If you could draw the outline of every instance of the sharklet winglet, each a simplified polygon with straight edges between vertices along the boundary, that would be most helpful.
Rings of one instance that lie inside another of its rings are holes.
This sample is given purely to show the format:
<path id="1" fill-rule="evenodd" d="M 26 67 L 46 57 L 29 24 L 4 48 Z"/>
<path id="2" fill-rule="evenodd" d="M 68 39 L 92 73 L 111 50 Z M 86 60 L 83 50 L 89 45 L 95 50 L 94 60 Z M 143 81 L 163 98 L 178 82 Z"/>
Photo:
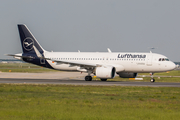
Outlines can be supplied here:
<path id="1" fill-rule="evenodd" d="M 36 54 L 39 58 L 44 58 L 35 46 L 33 45 L 34 50 Z"/>

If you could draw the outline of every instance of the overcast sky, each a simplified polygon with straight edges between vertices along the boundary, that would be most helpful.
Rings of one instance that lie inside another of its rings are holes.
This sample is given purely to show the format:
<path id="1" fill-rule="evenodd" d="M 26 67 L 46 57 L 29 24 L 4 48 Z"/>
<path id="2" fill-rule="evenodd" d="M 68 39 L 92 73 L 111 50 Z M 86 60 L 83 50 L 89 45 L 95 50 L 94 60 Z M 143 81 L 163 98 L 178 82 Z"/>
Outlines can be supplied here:
<path id="1" fill-rule="evenodd" d="M 0 58 L 11 58 L 3 55 L 7 53 L 21 53 L 22 51 L 18 33 L 17 24 L 26 24 L 43 48 L 49 51 L 62 51 L 75 52 L 79 50 L 82 52 L 106 52 L 108 47 L 114 52 L 148 52 L 150 51 L 149 47 L 155 47 L 156 49 L 152 51 L 166 56 L 173 61 L 180 61 L 180 46 L 179 48 L 180 40 L 180 0 L 0 0 L 0 51 Z"/>

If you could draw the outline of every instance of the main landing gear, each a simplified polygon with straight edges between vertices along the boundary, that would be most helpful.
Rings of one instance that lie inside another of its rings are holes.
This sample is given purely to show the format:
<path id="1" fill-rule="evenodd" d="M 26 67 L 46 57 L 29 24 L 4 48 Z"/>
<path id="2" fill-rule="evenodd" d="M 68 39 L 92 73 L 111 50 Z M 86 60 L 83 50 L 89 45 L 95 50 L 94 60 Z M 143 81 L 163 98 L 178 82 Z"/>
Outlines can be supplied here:
<path id="1" fill-rule="evenodd" d="M 101 79 L 101 81 L 107 81 L 107 79 Z"/>
<path id="2" fill-rule="evenodd" d="M 90 76 L 86 76 L 85 79 L 85 81 L 92 81 L 92 77 Z"/>
<path id="3" fill-rule="evenodd" d="M 85 81 L 92 81 L 92 77 L 90 76 L 86 76 L 85 79 Z M 107 79 L 101 79 L 101 81 L 107 81 Z"/>
<path id="4" fill-rule="evenodd" d="M 154 80 L 153 75 L 155 73 L 150 73 L 151 78 L 150 82 L 152 83 L 155 82 L 155 78 Z"/>
<path id="5" fill-rule="evenodd" d="M 86 75 L 85 77 L 85 81 L 92 81 L 92 77 L 90 75 L 92 73 L 89 69 L 87 77 Z"/>
<path id="6" fill-rule="evenodd" d="M 85 77 L 85 81 L 92 81 L 92 78 L 90 74 L 91 74 L 91 71 L 88 71 L 88 75 L 86 76 Z M 101 78 L 101 81 L 107 81 L 107 79 L 105 78 Z"/>

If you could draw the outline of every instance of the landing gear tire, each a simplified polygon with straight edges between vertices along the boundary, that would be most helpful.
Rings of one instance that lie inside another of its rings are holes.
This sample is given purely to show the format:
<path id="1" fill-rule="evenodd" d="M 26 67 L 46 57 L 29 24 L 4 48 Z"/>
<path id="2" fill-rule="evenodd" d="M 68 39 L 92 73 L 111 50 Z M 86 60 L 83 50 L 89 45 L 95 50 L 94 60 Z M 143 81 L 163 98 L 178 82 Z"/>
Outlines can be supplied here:
<path id="1" fill-rule="evenodd" d="M 155 79 L 151 78 L 150 82 L 152 83 L 155 82 Z"/>
<path id="2" fill-rule="evenodd" d="M 107 79 L 101 79 L 101 81 L 107 81 Z"/>
<path id="3" fill-rule="evenodd" d="M 92 77 L 90 76 L 86 76 L 85 79 L 85 81 L 92 81 Z"/>
<path id="4" fill-rule="evenodd" d="M 151 78 L 150 82 L 153 83 L 155 82 L 155 78 L 154 80 L 153 75 L 155 73 L 150 73 Z"/>

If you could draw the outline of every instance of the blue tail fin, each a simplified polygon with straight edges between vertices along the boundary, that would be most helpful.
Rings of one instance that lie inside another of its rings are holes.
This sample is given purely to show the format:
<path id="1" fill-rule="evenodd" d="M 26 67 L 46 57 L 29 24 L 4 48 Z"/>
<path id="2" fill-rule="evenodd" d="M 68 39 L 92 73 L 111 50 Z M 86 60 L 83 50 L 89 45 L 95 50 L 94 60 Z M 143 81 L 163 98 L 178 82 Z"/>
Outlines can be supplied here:
<path id="1" fill-rule="evenodd" d="M 40 45 L 33 35 L 27 27 L 28 26 L 21 24 L 23 25 L 19 24 L 18 27 L 20 37 L 21 41 L 21 42 L 23 53 L 34 54 L 35 52 L 33 45 L 34 46 L 35 46 L 40 53 L 42 54 L 44 51 L 44 50 Z"/>

